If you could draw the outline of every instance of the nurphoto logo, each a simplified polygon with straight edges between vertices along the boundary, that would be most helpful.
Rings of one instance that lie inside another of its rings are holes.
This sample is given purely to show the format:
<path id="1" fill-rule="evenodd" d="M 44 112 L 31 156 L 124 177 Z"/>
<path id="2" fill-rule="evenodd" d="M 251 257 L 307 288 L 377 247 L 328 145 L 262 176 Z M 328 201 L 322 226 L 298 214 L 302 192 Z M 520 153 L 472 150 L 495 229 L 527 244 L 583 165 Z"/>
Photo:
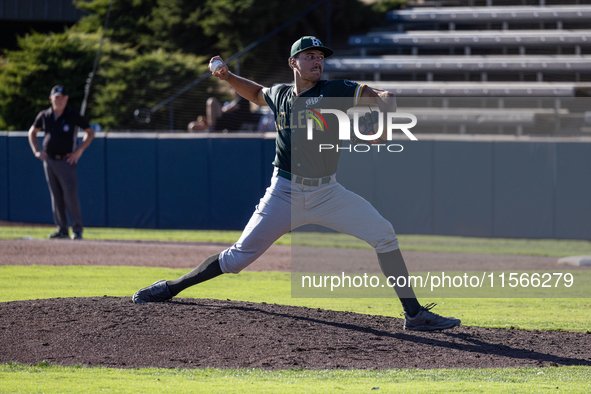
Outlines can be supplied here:
<path id="1" fill-rule="evenodd" d="M 413 128 L 417 123 L 417 119 L 415 115 L 409 113 L 395 112 L 388 112 L 384 114 L 379 111 L 372 111 L 377 114 L 377 130 L 366 130 L 364 126 L 360 126 L 360 120 L 359 113 L 355 111 L 352 122 L 347 113 L 340 110 L 323 108 L 316 110 L 308 108 L 307 127 L 307 140 L 313 140 L 314 130 L 324 131 L 328 131 L 328 127 L 324 115 L 329 114 L 337 117 L 338 125 L 338 136 L 339 140 L 352 140 L 351 131 L 353 131 L 355 140 L 365 141 L 369 144 L 355 144 L 352 151 L 359 152 L 367 152 L 371 149 L 371 145 L 375 145 L 378 151 L 385 146 L 388 152 L 401 152 L 404 148 L 399 144 L 386 144 L 378 143 L 380 138 L 385 133 L 386 141 L 392 141 L 394 130 L 400 130 L 412 141 L 418 140 L 409 129 Z M 328 150 L 346 150 L 351 151 L 351 146 L 347 147 L 341 147 L 330 144 L 319 144 L 319 151 Z M 409 120 L 411 122 L 399 123 L 404 120 Z"/>

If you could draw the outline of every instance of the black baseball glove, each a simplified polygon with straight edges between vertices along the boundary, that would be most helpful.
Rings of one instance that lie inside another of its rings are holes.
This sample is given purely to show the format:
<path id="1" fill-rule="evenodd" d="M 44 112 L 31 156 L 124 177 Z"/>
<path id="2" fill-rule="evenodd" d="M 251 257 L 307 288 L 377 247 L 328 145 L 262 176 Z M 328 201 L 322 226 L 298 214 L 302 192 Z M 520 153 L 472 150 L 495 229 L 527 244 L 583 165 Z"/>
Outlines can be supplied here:
<path id="1" fill-rule="evenodd" d="M 375 133 L 374 129 L 374 125 L 379 123 L 379 111 L 372 111 L 367 113 L 363 116 L 359 116 L 359 132 L 364 135 L 373 134 Z M 362 144 L 368 144 L 366 143 L 374 144 L 379 142 L 379 139 L 371 140 L 362 140 L 355 135 L 354 130 L 354 121 L 355 120 L 351 119 L 351 142 L 353 145 Z"/>

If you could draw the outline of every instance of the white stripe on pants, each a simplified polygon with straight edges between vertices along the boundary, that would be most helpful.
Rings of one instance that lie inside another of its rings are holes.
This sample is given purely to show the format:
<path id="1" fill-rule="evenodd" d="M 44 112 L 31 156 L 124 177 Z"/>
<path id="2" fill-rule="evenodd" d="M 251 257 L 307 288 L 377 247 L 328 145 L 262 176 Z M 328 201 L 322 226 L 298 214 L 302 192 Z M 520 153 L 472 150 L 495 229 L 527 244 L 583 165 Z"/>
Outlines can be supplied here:
<path id="1" fill-rule="evenodd" d="M 220 254 L 220 265 L 223 273 L 238 273 L 257 259 L 282 235 L 305 224 L 317 224 L 360 238 L 376 249 L 376 253 L 385 253 L 398 249 L 398 241 L 392 225 L 378 213 L 372 205 L 360 196 L 346 189 L 338 183 L 333 175 L 330 183 L 318 186 L 303 186 L 279 176 L 276 168 L 270 184 L 238 241 Z"/>

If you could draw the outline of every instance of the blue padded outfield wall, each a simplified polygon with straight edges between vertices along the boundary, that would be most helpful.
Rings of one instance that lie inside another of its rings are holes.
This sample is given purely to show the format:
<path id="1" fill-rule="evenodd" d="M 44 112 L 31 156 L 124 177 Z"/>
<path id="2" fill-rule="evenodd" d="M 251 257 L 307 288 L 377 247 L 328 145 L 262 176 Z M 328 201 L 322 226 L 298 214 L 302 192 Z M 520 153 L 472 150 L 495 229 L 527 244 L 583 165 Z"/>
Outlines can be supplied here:
<path id="1" fill-rule="evenodd" d="M 577 140 L 542 138 L 445 136 L 428 137 L 418 134 L 419 141 L 400 140 L 391 142 L 405 147 L 401 153 L 376 152 L 360 153 L 342 152 L 337 178 L 343 185 L 366 198 L 390 221 L 398 234 L 428 234 L 497 237 L 591 239 L 591 139 L 581 138 Z M 242 230 L 270 181 L 275 147 L 274 134 L 179 134 L 99 133 L 78 164 L 80 196 L 85 226 L 178 229 L 215 229 Z M 52 223 L 50 200 L 41 162 L 32 155 L 25 132 L 0 132 L 0 220 L 37 223 Z"/>

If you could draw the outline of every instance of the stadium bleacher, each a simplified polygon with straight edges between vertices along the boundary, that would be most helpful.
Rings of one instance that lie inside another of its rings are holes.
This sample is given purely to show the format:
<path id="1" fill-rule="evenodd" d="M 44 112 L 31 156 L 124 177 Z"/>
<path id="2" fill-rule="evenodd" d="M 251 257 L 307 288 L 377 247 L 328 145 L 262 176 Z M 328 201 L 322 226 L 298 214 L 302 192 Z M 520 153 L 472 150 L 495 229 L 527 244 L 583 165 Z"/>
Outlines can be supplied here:
<path id="1" fill-rule="evenodd" d="M 504 82 L 441 82 L 419 83 L 412 81 L 361 81 L 377 88 L 390 91 L 399 96 L 406 97 L 520 97 L 591 97 L 591 83 L 546 82 L 538 83 L 514 83 L 508 84 Z"/>
<path id="2" fill-rule="evenodd" d="M 476 72 L 480 73 L 497 72 L 519 72 L 540 73 L 562 73 L 566 71 L 576 73 L 587 73 L 591 76 L 591 56 L 538 56 L 404 56 L 390 56 L 355 58 L 351 57 L 341 58 L 328 58 L 325 63 L 325 70 L 332 75 L 351 72 L 372 73 L 377 73 L 375 80 L 380 80 L 379 74 L 384 73 L 392 74 L 413 72 L 428 73 L 463 73 Z"/>
<path id="3" fill-rule="evenodd" d="M 374 81 L 397 77 L 415 81 L 425 81 L 429 82 L 445 80 L 481 81 L 482 82 L 503 80 L 509 82 L 534 82 L 553 81 L 572 82 L 591 81 L 591 56 L 548 56 L 537 55 L 533 56 L 388 56 L 356 58 L 352 57 L 330 58 L 326 60 L 325 72 L 332 77 L 349 77 L 352 73 L 361 74 L 365 80 L 367 74 L 372 75 Z"/>
<path id="4" fill-rule="evenodd" d="M 350 36 L 349 45 L 353 48 L 359 48 L 363 50 L 361 55 L 367 55 L 367 50 L 396 50 L 406 48 L 410 49 L 412 54 L 417 55 L 420 49 L 431 48 L 446 48 L 457 47 L 464 48 L 464 52 L 468 55 L 478 48 L 497 48 L 499 53 L 506 52 L 506 48 L 517 47 L 520 54 L 526 54 L 527 49 L 538 48 L 560 48 L 561 52 L 564 48 L 574 48 L 575 54 L 581 54 L 583 49 L 591 49 L 591 30 L 521 30 L 517 31 L 509 30 L 490 30 L 488 31 L 414 31 L 406 33 L 372 33 L 362 36 Z"/>
<path id="5" fill-rule="evenodd" d="M 443 23 L 448 25 L 452 29 L 458 24 L 495 23 L 500 23 L 508 29 L 510 23 L 554 23 L 562 26 L 565 22 L 579 22 L 588 23 L 591 19 L 591 5 L 563 5 L 542 7 L 538 6 L 513 6 L 507 7 L 503 6 L 491 7 L 436 7 L 415 8 L 408 10 L 389 11 L 386 15 L 386 20 L 391 23 L 416 25 L 421 24 Z"/>
<path id="6" fill-rule="evenodd" d="M 591 0 L 556 1 L 552 0 L 522 0 L 520 5 L 504 0 L 451 0 L 429 1 L 411 0 L 406 9 L 389 11 L 386 16 L 389 26 L 373 30 L 364 35 L 349 36 L 349 50 L 325 60 L 325 74 L 331 78 L 350 78 L 394 92 L 405 112 L 415 113 L 420 123 L 430 132 L 489 133 L 576 135 L 589 132 L 589 108 L 584 98 L 591 96 Z"/>

